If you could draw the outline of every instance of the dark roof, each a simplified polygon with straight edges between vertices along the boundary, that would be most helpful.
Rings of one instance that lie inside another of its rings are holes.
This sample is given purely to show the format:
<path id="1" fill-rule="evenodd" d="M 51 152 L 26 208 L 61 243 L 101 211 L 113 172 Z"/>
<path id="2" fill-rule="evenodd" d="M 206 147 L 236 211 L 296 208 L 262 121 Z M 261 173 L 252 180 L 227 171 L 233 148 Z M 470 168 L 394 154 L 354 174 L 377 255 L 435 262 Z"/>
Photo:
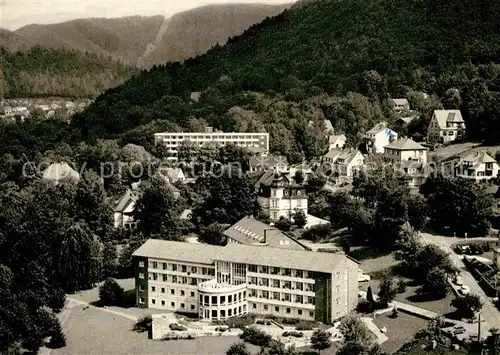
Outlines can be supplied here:
<path id="1" fill-rule="evenodd" d="M 224 232 L 224 235 L 233 239 L 242 244 L 252 244 L 264 242 L 264 235 L 266 234 L 266 246 L 285 249 L 308 250 L 308 248 L 294 238 L 286 234 L 278 229 L 274 228 L 267 224 L 248 216 L 243 218 Z"/>

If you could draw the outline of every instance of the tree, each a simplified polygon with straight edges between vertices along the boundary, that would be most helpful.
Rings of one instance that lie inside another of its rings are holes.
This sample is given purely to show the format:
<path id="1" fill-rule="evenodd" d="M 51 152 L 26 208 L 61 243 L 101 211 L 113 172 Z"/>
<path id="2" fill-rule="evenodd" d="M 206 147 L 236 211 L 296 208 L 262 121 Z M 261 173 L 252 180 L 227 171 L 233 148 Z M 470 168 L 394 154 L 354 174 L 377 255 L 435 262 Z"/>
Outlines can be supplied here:
<path id="1" fill-rule="evenodd" d="M 330 338 L 331 334 L 328 332 L 318 329 L 316 330 L 315 330 L 311 336 L 310 342 L 313 349 L 318 350 L 318 354 L 320 354 L 322 349 L 323 350 L 330 348 L 332 342 L 331 342 Z"/>
<path id="2" fill-rule="evenodd" d="M 227 238 L 224 234 L 224 231 L 230 226 L 227 224 L 220 224 L 216 222 L 211 224 L 207 227 L 203 229 L 199 241 L 205 243 L 215 245 L 225 245 L 227 242 Z"/>
<path id="3" fill-rule="evenodd" d="M 119 263 L 118 265 L 118 257 L 116 247 L 112 242 L 106 242 L 102 251 L 102 278 L 114 277 L 117 275 Z"/>
<path id="4" fill-rule="evenodd" d="M 343 336 L 346 343 L 353 342 L 361 344 L 365 346 L 370 343 L 371 339 L 371 334 L 369 330 L 363 322 L 358 316 L 352 315 L 346 315 L 341 321 L 339 326 L 339 330 Z"/>
<path id="5" fill-rule="evenodd" d="M 380 284 L 379 297 L 380 302 L 385 306 L 394 299 L 397 292 L 396 290 L 396 286 L 394 282 L 394 279 L 389 275 L 387 274 L 382 277 Z"/>
<path id="6" fill-rule="evenodd" d="M 288 231 L 290 230 L 292 226 L 292 222 L 287 218 L 283 216 L 281 216 L 278 221 L 275 221 L 274 223 L 275 227 L 283 231 Z"/>
<path id="7" fill-rule="evenodd" d="M 179 206 L 168 183 L 163 179 L 155 176 L 145 188 L 135 204 L 135 208 L 133 213 L 134 219 L 138 221 L 138 231 L 147 238 L 155 237 L 160 239 L 171 240 L 176 240 L 180 237 L 179 220 Z"/>
<path id="8" fill-rule="evenodd" d="M 366 297 L 367 301 L 371 303 L 372 305 L 374 302 L 373 292 L 371 286 L 369 286 L 367 290 L 367 294 Z"/>
<path id="9" fill-rule="evenodd" d="M 312 192 L 316 192 L 322 190 L 325 185 L 327 180 L 326 176 L 322 173 L 318 171 L 308 175 L 307 181 L 308 189 Z"/>
<path id="10" fill-rule="evenodd" d="M 449 288 L 448 280 L 448 275 L 445 270 L 438 267 L 434 267 L 436 268 L 431 269 L 427 275 L 426 275 L 424 283 L 419 292 L 429 294 L 439 298 L 445 297 L 448 292 Z"/>
<path id="11" fill-rule="evenodd" d="M 124 289 L 119 285 L 115 279 L 111 278 L 107 278 L 104 282 L 99 289 L 99 294 L 100 302 L 104 305 L 108 306 L 113 305 L 113 306 L 120 305 L 123 299 Z"/>
<path id="12" fill-rule="evenodd" d="M 304 228 L 307 223 L 307 218 L 303 210 L 296 210 L 292 217 L 295 225 L 300 228 Z"/>
<path id="13" fill-rule="evenodd" d="M 227 350 L 226 355 L 249 355 L 251 354 L 247 347 L 245 343 L 241 342 L 237 343 L 235 343 L 231 345 L 229 349 Z"/>
<path id="14" fill-rule="evenodd" d="M 454 299 L 451 303 L 453 307 L 457 308 L 457 312 L 464 318 L 472 319 L 476 313 L 480 311 L 483 305 L 481 298 L 475 294 L 469 293 L 463 297 L 459 297 Z"/>
<path id="15" fill-rule="evenodd" d="M 51 332 L 51 338 L 49 344 L 50 348 L 61 348 L 65 346 L 66 346 L 66 338 L 61 326 L 61 325 L 58 319 Z"/>
<path id="16" fill-rule="evenodd" d="M 57 313 L 61 311 L 65 304 L 66 300 L 66 294 L 65 294 L 63 289 L 61 288 L 55 288 L 49 296 L 49 300 L 48 305 L 53 311 Z"/>

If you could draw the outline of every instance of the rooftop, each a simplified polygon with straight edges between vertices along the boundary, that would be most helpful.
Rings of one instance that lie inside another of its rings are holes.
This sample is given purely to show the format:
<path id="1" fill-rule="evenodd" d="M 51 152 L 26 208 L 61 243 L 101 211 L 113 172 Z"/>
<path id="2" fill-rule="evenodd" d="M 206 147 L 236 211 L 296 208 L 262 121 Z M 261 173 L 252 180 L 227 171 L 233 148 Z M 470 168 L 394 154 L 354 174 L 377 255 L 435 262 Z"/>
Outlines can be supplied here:
<path id="1" fill-rule="evenodd" d="M 345 141 L 346 137 L 344 134 L 339 134 L 341 135 L 330 135 L 329 138 L 329 143 L 334 143 L 339 139 L 344 139 Z"/>
<path id="2" fill-rule="evenodd" d="M 394 99 L 395 98 L 391 99 L 394 104 L 398 106 L 409 105 L 409 103 L 407 99 L 406 98 Z"/>
<path id="3" fill-rule="evenodd" d="M 440 128 L 446 128 L 446 122 L 462 123 L 464 122 L 460 110 L 434 110 L 434 114 L 437 120 L 438 124 Z"/>
<path id="4" fill-rule="evenodd" d="M 384 148 L 398 150 L 427 150 L 425 147 L 409 138 L 401 138 L 397 140 L 384 147 Z"/>
<path id="5" fill-rule="evenodd" d="M 77 180 L 81 179 L 80 178 L 79 174 L 66 163 L 55 163 L 46 168 L 43 172 L 43 178 L 48 180 L 57 181 L 67 178 Z"/>

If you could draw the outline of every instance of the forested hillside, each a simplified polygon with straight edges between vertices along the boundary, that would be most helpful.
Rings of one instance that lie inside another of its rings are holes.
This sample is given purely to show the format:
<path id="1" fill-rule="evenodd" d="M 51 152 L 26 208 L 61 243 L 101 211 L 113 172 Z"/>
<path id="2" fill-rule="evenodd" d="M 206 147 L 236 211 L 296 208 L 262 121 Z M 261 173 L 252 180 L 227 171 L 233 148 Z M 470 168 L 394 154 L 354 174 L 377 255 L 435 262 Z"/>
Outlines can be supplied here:
<path id="1" fill-rule="evenodd" d="M 57 49 L 49 49 L 36 46 L 25 52 L 19 52 L 11 53 L 0 47 L 1 54 L 0 58 L 1 64 L 0 81 L 3 97 L 39 97 L 50 96 L 73 97 L 94 97 L 103 91 L 121 84 L 135 73 L 136 69 L 108 57 L 61 48 Z"/>
<path id="2" fill-rule="evenodd" d="M 499 96 L 500 68 L 497 62 L 500 57 L 500 37 L 496 19 L 500 13 L 500 3 L 491 0 L 471 5 L 466 0 L 443 1 L 383 0 L 339 1 L 323 0 L 288 11 L 252 27 L 241 36 L 231 39 L 226 46 L 218 46 L 207 53 L 184 63 L 173 63 L 141 73 L 121 87 L 104 93 L 88 111 L 75 119 L 74 126 L 85 134 L 114 137 L 154 119 L 168 119 L 185 127 L 190 116 L 207 119 L 210 123 L 223 128 L 234 128 L 235 121 L 225 113 L 232 107 L 240 104 L 252 110 L 262 109 L 247 100 L 241 93 L 247 91 L 273 92 L 270 97 L 279 92 L 286 95 L 286 100 L 298 102 L 325 92 L 331 96 L 327 99 L 318 99 L 311 109 L 315 107 L 338 128 L 344 128 L 352 138 L 370 123 L 366 120 L 356 121 L 351 110 L 345 117 L 336 102 L 343 101 L 347 91 L 359 92 L 370 98 L 370 105 L 383 105 L 388 92 L 394 96 L 410 96 L 414 107 L 426 109 L 422 119 L 414 124 L 413 133 L 425 134 L 425 128 L 433 108 L 449 105 L 462 108 L 469 130 L 469 138 L 497 142 Z M 208 89 L 198 105 L 185 104 L 190 92 Z M 411 93 L 421 91 L 430 94 L 430 103 Z M 276 119 L 265 123 L 276 123 Z"/>

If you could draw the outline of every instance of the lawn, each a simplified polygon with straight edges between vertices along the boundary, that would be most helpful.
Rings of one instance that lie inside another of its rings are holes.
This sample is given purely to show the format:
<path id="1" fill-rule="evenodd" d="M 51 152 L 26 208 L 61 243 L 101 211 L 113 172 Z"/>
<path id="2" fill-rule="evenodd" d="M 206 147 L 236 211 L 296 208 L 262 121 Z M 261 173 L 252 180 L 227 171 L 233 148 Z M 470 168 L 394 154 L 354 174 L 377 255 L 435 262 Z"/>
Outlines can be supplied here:
<path id="1" fill-rule="evenodd" d="M 428 321 L 424 319 L 410 315 L 400 311 L 397 318 L 392 318 L 390 312 L 376 316 L 373 322 L 380 328 L 385 327 L 387 328 L 387 335 L 389 339 L 380 346 L 385 352 L 390 353 L 395 351 L 408 341 L 413 338 L 416 333 L 428 325 Z"/>
<path id="2" fill-rule="evenodd" d="M 467 354 L 467 352 L 454 350 L 441 345 L 438 345 L 433 351 L 427 350 L 426 350 L 422 347 L 427 344 L 425 341 L 421 341 L 417 343 L 416 343 L 408 353 L 407 355 L 459 355 L 463 355 Z"/>
<path id="3" fill-rule="evenodd" d="M 198 354 L 219 355 L 224 355 L 231 344 L 240 340 L 236 337 L 231 336 L 213 337 L 204 337 L 191 340 L 163 341 L 155 341 L 148 339 L 147 333 L 137 333 L 132 330 L 134 321 L 90 307 L 84 310 L 84 306 L 77 305 L 73 308 L 63 328 L 67 338 L 67 346 L 61 349 L 52 350 L 50 355 L 76 354 L 95 355 L 136 354 L 155 354 L 190 355 Z M 258 348 L 247 344 L 253 353 L 258 353 Z"/>

